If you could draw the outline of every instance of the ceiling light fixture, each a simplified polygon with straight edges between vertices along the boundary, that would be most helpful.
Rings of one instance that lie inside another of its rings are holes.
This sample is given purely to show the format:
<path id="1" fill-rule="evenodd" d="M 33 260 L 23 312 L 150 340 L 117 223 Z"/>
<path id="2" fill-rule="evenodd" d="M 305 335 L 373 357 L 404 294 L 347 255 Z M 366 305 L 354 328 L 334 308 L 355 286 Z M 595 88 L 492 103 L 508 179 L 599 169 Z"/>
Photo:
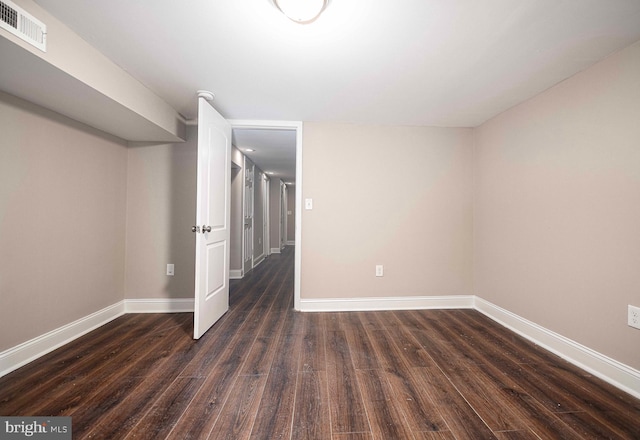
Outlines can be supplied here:
<path id="1" fill-rule="evenodd" d="M 286 16 L 293 21 L 300 24 L 306 24 L 315 21 L 328 5 L 329 0 L 273 0 L 274 3 L 279 10 Z"/>
<path id="2" fill-rule="evenodd" d="M 245 151 L 248 152 L 254 152 L 257 150 L 250 148 L 246 148 Z"/>

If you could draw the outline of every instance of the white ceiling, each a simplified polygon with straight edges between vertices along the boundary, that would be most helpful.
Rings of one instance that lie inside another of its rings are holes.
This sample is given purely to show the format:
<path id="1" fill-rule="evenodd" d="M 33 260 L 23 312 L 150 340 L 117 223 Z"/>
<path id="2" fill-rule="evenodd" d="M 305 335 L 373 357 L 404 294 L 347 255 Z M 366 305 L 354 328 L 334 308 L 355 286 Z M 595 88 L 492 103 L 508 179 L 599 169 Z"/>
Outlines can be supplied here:
<path id="1" fill-rule="evenodd" d="M 312 24 L 300 25 L 285 18 L 269 0 L 35 0 L 73 30 L 165 100 L 188 119 L 196 118 L 196 89 L 210 90 L 216 95 L 214 106 L 228 119 L 321 121 L 378 124 L 473 127 L 550 87 L 620 49 L 640 39 L 640 0 L 332 0 L 323 15 Z"/>
<path id="2" fill-rule="evenodd" d="M 233 144 L 252 160 L 258 167 L 268 174 L 279 178 L 291 185 L 295 183 L 296 136 L 296 130 L 276 130 L 254 129 L 233 129 Z M 247 151 L 248 148 L 256 150 L 252 152 Z"/>

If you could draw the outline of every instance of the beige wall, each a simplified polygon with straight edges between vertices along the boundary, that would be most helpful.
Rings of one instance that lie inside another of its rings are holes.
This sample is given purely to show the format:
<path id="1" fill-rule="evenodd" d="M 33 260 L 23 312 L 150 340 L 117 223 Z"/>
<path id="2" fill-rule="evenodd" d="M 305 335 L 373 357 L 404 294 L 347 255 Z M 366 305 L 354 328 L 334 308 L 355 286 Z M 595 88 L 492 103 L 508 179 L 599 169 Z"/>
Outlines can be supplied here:
<path id="1" fill-rule="evenodd" d="M 313 198 L 313 210 L 303 210 L 301 293 L 302 298 L 329 298 L 458 295 L 472 295 L 472 129 L 342 125 L 338 124 L 304 123 L 303 198 Z M 374 277 L 376 264 L 384 264 L 385 274 L 381 279 Z"/>
<path id="2" fill-rule="evenodd" d="M 189 127 L 186 143 L 155 145 L 132 144 L 128 151 L 127 200 L 126 282 L 125 289 L 127 299 L 150 298 L 189 298 L 194 296 L 195 264 L 195 235 L 190 229 L 195 224 L 196 198 L 197 127 Z M 175 265 L 175 276 L 166 276 L 166 266 L 169 262 Z"/>
<path id="3" fill-rule="evenodd" d="M 0 226 L 0 351 L 4 350 L 116 303 L 124 298 L 124 260 L 127 154 L 126 146 L 122 141 L 26 102 L 0 92 Z"/>
<path id="4" fill-rule="evenodd" d="M 475 204 L 475 275 L 477 295 L 521 316 L 635 368 L 640 368 L 640 331 L 627 327 L 627 304 L 640 305 L 640 42 L 564 82 L 531 100 L 500 115 L 476 129 Z"/>

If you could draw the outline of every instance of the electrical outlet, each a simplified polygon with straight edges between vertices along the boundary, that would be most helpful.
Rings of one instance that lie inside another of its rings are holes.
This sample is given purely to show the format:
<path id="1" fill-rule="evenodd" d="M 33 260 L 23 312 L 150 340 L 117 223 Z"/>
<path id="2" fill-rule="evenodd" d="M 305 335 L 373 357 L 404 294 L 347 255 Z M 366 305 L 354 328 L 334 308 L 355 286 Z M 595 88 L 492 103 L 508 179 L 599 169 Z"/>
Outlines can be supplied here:
<path id="1" fill-rule="evenodd" d="M 382 277 L 384 274 L 384 270 L 383 265 L 376 265 L 375 269 L 375 273 L 376 277 Z"/>
<path id="2" fill-rule="evenodd" d="M 640 307 L 636 307 L 629 305 L 628 308 L 628 325 L 635 328 L 640 329 Z"/>
<path id="3" fill-rule="evenodd" d="M 174 276 L 174 264 L 167 264 L 166 273 L 167 276 Z"/>

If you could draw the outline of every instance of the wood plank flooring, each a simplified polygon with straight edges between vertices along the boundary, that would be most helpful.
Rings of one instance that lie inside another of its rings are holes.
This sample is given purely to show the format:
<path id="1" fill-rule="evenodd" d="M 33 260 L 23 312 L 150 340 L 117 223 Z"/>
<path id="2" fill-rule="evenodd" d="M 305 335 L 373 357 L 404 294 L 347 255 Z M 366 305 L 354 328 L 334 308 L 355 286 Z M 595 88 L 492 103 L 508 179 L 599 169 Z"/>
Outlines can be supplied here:
<path id="1" fill-rule="evenodd" d="M 200 341 L 192 341 L 192 314 L 128 314 L 0 379 L 0 416 L 72 416 L 74 439 L 313 439 L 317 440 L 574 439 L 640 439 L 640 401 L 550 354 L 472 310 L 445 310 L 333 313 L 298 313 L 293 311 L 293 248 L 288 248 L 280 255 L 274 254 L 240 281 L 231 282 L 231 309 Z"/>

